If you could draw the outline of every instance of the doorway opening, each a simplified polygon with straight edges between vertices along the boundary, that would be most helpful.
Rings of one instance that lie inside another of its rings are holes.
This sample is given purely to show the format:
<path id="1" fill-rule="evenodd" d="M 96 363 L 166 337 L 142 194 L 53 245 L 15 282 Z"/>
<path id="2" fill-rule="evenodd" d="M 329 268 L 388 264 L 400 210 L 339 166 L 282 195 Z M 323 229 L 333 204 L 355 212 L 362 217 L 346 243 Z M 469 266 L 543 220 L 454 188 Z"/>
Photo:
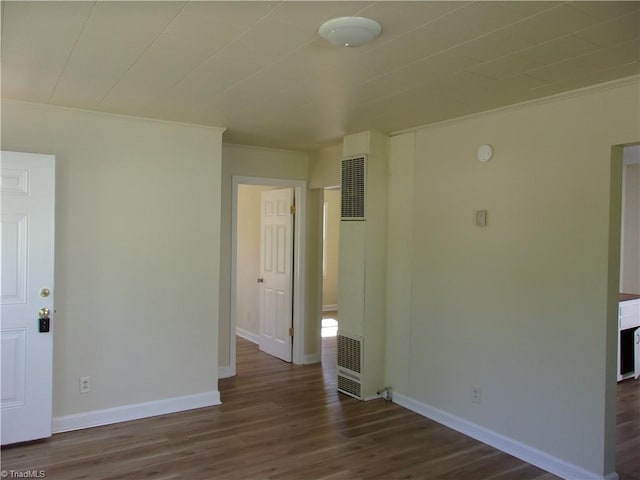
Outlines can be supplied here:
<path id="1" fill-rule="evenodd" d="M 256 177 L 233 176 L 232 181 L 231 272 L 230 336 L 230 375 L 236 375 L 236 334 L 255 343 L 260 343 L 260 293 L 262 287 L 260 281 L 260 224 L 261 206 L 260 199 L 263 192 L 274 190 L 292 189 L 295 200 L 295 219 L 292 223 L 292 232 L 291 248 L 286 261 L 291 263 L 291 291 L 290 296 L 292 337 L 291 335 L 291 361 L 295 364 L 303 364 L 304 356 L 305 312 L 305 270 L 306 252 L 304 239 L 306 202 L 306 181 L 301 181 Z"/>
<path id="2" fill-rule="evenodd" d="M 633 145 L 614 146 L 612 150 L 611 191 L 611 206 L 610 247 L 610 265 L 609 292 L 611 312 L 607 331 L 608 361 L 616 365 L 616 373 L 613 381 L 617 381 L 616 389 L 607 388 L 606 396 L 608 405 L 605 423 L 610 422 L 605 439 L 605 461 L 616 456 L 615 469 L 621 478 L 631 474 L 637 469 L 637 433 L 629 435 L 629 427 L 638 424 L 640 413 L 637 403 L 630 402 L 629 398 L 636 398 L 640 393 L 640 349 L 635 348 L 633 337 L 640 334 L 640 318 L 637 314 L 625 316 L 625 309 L 635 308 L 630 302 L 637 302 L 640 295 L 640 223 L 638 215 L 640 208 L 640 144 Z M 608 335 L 615 332 L 615 336 Z"/>
<path id="3" fill-rule="evenodd" d="M 323 193 L 322 238 L 322 312 L 321 337 L 337 337 L 338 327 L 338 259 L 340 216 L 340 187 L 335 187 L 325 188 Z"/>

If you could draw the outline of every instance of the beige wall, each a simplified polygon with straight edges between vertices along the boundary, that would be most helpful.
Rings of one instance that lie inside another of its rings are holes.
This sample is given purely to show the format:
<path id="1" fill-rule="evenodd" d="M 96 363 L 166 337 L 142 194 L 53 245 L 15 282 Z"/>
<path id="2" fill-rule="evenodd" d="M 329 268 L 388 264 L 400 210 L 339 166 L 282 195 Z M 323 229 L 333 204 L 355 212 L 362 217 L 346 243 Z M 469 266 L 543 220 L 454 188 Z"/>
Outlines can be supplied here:
<path id="1" fill-rule="evenodd" d="M 629 293 L 640 293 L 640 165 L 635 164 L 624 166 L 624 189 L 623 228 L 621 274 L 621 291 Z"/>
<path id="2" fill-rule="evenodd" d="M 385 384 L 390 385 L 398 392 L 409 394 L 409 350 L 406 343 L 411 337 L 411 306 L 413 245 L 413 201 L 415 153 L 415 132 L 390 138 L 388 163 L 390 172 L 388 190 L 387 217 L 388 221 L 387 238 L 387 282 L 386 286 L 387 302 L 385 339 L 386 343 Z M 405 343 L 404 349 L 398 347 Z"/>
<path id="3" fill-rule="evenodd" d="M 309 181 L 310 163 L 308 153 L 252 147 L 230 144 L 223 144 L 222 153 L 222 211 L 220 251 L 221 255 L 220 274 L 220 321 L 218 358 L 220 367 L 230 366 L 230 351 L 231 253 L 231 216 L 232 182 L 233 176 L 241 176 Z M 314 358 L 319 354 L 318 346 L 321 305 L 320 289 L 321 267 L 321 195 L 316 191 L 307 190 L 307 219 L 306 310 L 306 329 L 304 353 L 305 357 Z"/>
<path id="4" fill-rule="evenodd" d="M 54 417 L 144 402 L 217 391 L 218 295 L 221 143 L 222 130 L 119 116 L 108 115 L 2 100 L 2 149 L 56 155 L 56 223 L 54 351 Z M 79 376 L 91 375 L 92 393 L 79 394 Z"/>
<path id="5" fill-rule="evenodd" d="M 611 252 L 609 225 L 617 210 L 612 203 L 611 146 L 639 141 L 638 84 L 490 113 L 418 130 L 391 138 L 388 216 L 386 290 L 386 383 L 410 398 L 479 425 L 592 472 L 609 473 L 613 468 L 610 431 L 615 418 L 615 363 L 606 357 L 616 330 L 608 274 Z M 305 355 L 318 354 L 321 267 L 320 226 L 323 187 L 339 184 L 340 147 L 330 147 L 311 158 L 303 153 L 220 144 L 221 130 L 3 101 L 2 120 L 3 149 L 57 155 L 56 308 L 54 343 L 54 414 L 58 416 L 217 390 L 217 365 L 230 365 L 231 178 L 236 175 L 310 181 L 307 209 L 307 322 Z M 484 142 L 495 145 L 495 158 L 483 165 L 475 159 L 475 149 Z M 92 394 L 78 394 L 78 376 L 92 375 Z M 488 228 L 474 227 L 474 211 L 488 209 Z M 482 388 L 482 405 L 471 404 L 470 388 Z"/>
<path id="6" fill-rule="evenodd" d="M 610 280 L 609 264 L 619 247 L 609 244 L 609 222 L 615 220 L 615 182 L 611 182 L 611 146 L 639 141 L 638 84 L 509 109 L 421 129 L 392 138 L 390 152 L 389 253 L 398 260 L 388 262 L 388 280 L 401 279 L 404 288 L 387 288 L 387 383 L 404 395 L 595 473 L 609 473 L 614 470 L 612 427 L 615 423 L 615 356 L 606 356 L 615 349 L 616 321 L 614 298 L 618 278 Z M 495 146 L 495 157 L 487 164 L 475 160 L 476 148 L 486 142 Z M 488 209 L 488 227 L 480 228 L 474 225 L 474 211 Z M 482 404 L 471 403 L 471 388 L 481 387 Z"/>
<path id="7" fill-rule="evenodd" d="M 340 190 L 324 190 L 324 201 L 327 205 L 325 241 L 324 246 L 326 258 L 326 274 L 323 279 L 323 295 L 322 300 L 323 308 L 328 308 L 333 309 L 337 304 L 338 259 L 339 230 L 340 226 Z"/>
<path id="8" fill-rule="evenodd" d="M 330 266 L 327 278 L 322 281 L 322 305 L 336 305 L 338 294 L 338 258 L 339 220 L 339 194 L 339 190 L 322 190 L 326 188 L 339 187 L 341 182 L 340 177 L 340 161 L 342 157 L 342 142 L 313 152 L 310 156 L 311 160 L 310 177 L 310 188 L 318 195 L 322 194 L 326 201 L 330 202 L 330 226 L 336 222 L 338 226 L 330 229 L 328 244 L 330 265 L 335 266 L 335 270 Z M 319 242 L 323 241 L 320 235 Z"/>
<path id="9" fill-rule="evenodd" d="M 341 182 L 340 175 L 340 161 L 342 157 L 342 143 L 335 144 L 316 151 L 311 154 L 310 188 L 314 189 L 330 187 L 339 187 Z"/>
<path id="10" fill-rule="evenodd" d="M 237 237 L 236 302 L 236 326 L 250 334 L 259 335 L 260 331 L 260 316 L 259 291 L 257 279 L 260 275 L 260 236 L 261 214 L 261 193 L 266 190 L 270 190 L 274 187 L 255 185 L 238 185 Z"/>

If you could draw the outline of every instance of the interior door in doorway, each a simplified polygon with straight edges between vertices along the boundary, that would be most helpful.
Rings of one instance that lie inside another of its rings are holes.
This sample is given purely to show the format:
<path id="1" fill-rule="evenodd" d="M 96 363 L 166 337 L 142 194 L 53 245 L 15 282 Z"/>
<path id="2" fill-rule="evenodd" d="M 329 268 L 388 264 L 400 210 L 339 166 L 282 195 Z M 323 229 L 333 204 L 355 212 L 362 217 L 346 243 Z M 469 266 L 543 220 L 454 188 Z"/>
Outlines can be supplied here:
<path id="1" fill-rule="evenodd" d="M 1 281 L 0 285 L 1 393 L 0 407 L 1 441 L 3 445 L 50 437 L 52 432 L 52 353 L 54 258 L 55 156 L 2 151 L 0 159 L 1 227 Z"/>
<path id="2" fill-rule="evenodd" d="M 260 276 L 258 280 L 260 287 L 260 333 L 259 346 L 262 351 L 288 362 L 292 361 L 292 337 L 289 332 L 292 325 L 292 278 L 293 262 L 292 247 L 294 214 L 292 210 L 294 195 L 292 188 L 263 191 L 261 198 L 261 237 L 260 260 Z"/>

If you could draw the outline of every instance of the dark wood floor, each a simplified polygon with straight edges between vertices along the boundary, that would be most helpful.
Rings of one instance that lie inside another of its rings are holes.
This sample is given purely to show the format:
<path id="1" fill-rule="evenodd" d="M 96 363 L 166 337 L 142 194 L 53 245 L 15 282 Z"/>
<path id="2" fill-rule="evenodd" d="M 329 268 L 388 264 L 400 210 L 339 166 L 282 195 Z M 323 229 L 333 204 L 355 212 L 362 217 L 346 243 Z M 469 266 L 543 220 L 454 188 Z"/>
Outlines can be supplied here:
<path id="1" fill-rule="evenodd" d="M 551 480 L 557 477 L 391 403 L 376 400 L 365 403 L 336 393 L 335 364 L 335 338 L 324 338 L 323 365 L 293 366 L 259 352 L 256 346 L 238 338 L 237 377 L 219 381 L 223 404 L 219 406 L 55 435 L 51 440 L 2 449 L 2 470 L 44 470 L 48 479 L 182 479 L 251 480 L 255 479 L 310 480 L 398 479 Z M 640 410 L 638 382 L 625 382 L 620 386 L 618 423 L 621 480 L 638 479 L 639 426 Z"/>
<path id="2" fill-rule="evenodd" d="M 617 436 L 616 443 L 617 459 L 616 470 L 619 475 L 619 480 L 640 480 L 640 379 L 630 379 L 618 383 L 617 404 Z"/>

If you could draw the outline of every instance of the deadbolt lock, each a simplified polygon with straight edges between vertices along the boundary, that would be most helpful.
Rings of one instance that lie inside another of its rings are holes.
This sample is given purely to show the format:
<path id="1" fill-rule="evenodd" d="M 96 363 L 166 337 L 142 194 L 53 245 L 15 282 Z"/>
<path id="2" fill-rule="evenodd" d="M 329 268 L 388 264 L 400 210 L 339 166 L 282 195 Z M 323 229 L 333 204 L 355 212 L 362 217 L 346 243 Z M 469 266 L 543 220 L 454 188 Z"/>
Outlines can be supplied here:
<path id="1" fill-rule="evenodd" d="M 50 328 L 51 324 L 49 316 L 51 311 L 45 307 L 44 307 L 39 310 L 38 331 L 41 333 L 46 333 L 50 332 Z"/>

